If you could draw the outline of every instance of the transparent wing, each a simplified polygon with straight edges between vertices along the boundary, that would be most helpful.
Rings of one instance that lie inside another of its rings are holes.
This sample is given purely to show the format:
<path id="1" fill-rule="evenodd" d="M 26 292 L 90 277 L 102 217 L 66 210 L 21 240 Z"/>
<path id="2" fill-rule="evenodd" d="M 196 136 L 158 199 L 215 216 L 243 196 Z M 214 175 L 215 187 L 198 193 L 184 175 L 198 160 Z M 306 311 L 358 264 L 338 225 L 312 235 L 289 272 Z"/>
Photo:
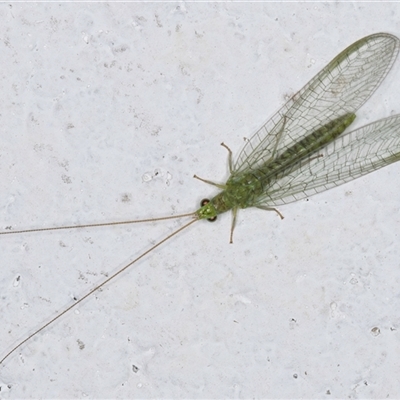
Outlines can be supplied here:
<path id="1" fill-rule="evenodd" d="M 380 84 L 389 71 L 399 52 L 399 39 L 394 36 L 383 33 L 378 33 L 363 38 L 348 47 L 336 57 L 309 82 L 252 136 L 240 153 L 234 165 L 232 175 L 258 168 L 266 162 L 278 157 L 284 151 L 298 141 L 328 122 L 348 113 L 355 113 L 372 94 Z"/>
<path id="2" fill-rule="evenodd" d="M 268 207 L 281 205 L 302 199 L 355 179 L 392 163 L 400 160 L 400 114 L 377 121 L 350 132 L 339 137 L 315 154 L 295 165 L 289 171 L 285 171 L 285 175 L 277 178 L 275 182 L 270 186 L 254 205 L 256 207 Z"/>

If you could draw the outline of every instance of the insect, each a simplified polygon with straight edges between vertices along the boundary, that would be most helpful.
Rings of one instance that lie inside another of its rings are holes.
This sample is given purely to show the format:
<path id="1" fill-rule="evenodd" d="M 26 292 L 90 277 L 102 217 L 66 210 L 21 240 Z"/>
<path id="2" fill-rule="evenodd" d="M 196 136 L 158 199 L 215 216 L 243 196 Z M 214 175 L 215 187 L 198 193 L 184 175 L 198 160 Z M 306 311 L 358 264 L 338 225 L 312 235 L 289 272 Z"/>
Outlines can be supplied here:
<path id="1" fill-rule="evenodd" d="M 283 217 L 275 207 L 299 200 L 342 184 L 400 160 L 400 114 L 379 120 L 355 130 L 345 133 L 356 117 L 356 111 L 362 106 L 378 87 L 390 70 L 399 52 L 400 42 L 397 37 L 383 32 L 363 38 L 349 46 L 336 57 L 297 93 L 256 132 L 246 144 L 234 163 L 230 149 L 222 143 L 228 151 L 229 178 L 225 184 L 220 184 L 196 177 L 221 189 L 220 193 L 211 199 L 204 201 L 199 209 L 192 213 L 153 219 L 74 226 L 68 226 L 0 232 L 1 235 L 24 233 L 60 229 L 87 228 L 99 226 L 134 223 L 166 219 L 189 217 L 190 221 L 146 251 L 77 300 L 15 346 L 2 357 L 0 364 L 30 339 L 149 253 L 198 220 L 205 219 L 212 221 L 221 213 L 232 211 L 232 221 L 230 237 L 232 243 L 237 210 L 252 207 L 275 211 L 282 219 Z"/>

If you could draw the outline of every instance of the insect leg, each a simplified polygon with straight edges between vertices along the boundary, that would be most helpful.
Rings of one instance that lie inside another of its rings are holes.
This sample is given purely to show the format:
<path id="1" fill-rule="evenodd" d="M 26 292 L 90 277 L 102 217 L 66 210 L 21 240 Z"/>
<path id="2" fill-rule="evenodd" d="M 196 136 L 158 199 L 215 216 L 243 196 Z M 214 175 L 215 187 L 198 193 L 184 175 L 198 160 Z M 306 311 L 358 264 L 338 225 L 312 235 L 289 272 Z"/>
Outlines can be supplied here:
<path id="1" fill-rule="evenodd" d="M 228 153 L 228 161 L 229 171 L 232 175 L 233 169 L 232 152 L 230 148 L 226 145 L 223 143 L 221 143 L 221 146 L 225 147 L 227 149 Z"/>
<path id="2" fill-rule="evenodd" d="M 230 240 L 230 244 L 234 243 L 233 242 L 233 233 L 235 226 L 236 222 L 237 210 L 238 210 L 237 208 L 233 208 L 232 211 L 232 221 L 231 225 Z"/>
<path id="3" fill-rule="evenodd" d="M 272 208 L 261 206 L 256 206 L 257 208 L 268 211 L 275 211 L 281 219 L 284 219 L 284 217 L 276 208 Z"/>
<path id="4" fill-rule="evenodd" d="M 192 176 L 196 179 L 197 179 L 208 184 L 210 184 L 219 188 L 223 190 L 226 188 L 226 185 L 220 184 L 207 180 L 204 179 L 199 177 L 196 175 Z"/>

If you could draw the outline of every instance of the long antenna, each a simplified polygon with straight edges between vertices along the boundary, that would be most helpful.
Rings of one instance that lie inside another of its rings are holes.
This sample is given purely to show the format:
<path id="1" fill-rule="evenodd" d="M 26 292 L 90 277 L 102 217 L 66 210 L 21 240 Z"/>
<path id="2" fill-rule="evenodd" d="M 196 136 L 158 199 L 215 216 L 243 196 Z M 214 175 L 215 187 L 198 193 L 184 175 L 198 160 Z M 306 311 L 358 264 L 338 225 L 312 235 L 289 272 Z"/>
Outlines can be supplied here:
<path id="1" fill-rule="evenodd" d="M 107 226 L 128 224 L 149 222 L 156 221 L 167 220 L 181 218 L 189 216 L 194 216 L 194 212 L 191 213 L 172 216 L 162 217 L 147 219 L 132 220 L 128 221 L 116 222 L 111 222 L 91 224 L 79 225 L 64 226 L 52 227 L 39 228 L 19 230 L 14 231 L 12 230 L 8 230 L 0 232 L 0 235 L 15 234 L 27 233 L 48 231 L 59 230 L 73 229 L 80 228 L 87 228 Z"/>
<path id="2" fill-rule="evenodd" d="M 99 289 L 105 285 L 127 269 L 141 259 L 158 247 L 185 229 L 198 220 L 194 213 L 184 215 L 186 216 L 193 216 L 195 219 L 184 225 L 172 233 L 170 234 L 147 250 L 135 259 L 123 267 L 94 288 L 89 291 L 89 292 L 76 302 L 65 309 L 59 314 L 53 318 L 51 320 L 31 334 L 14 347 L 0 360 L 0 365 L 13 353 L 25 343 L 54 322 Z M 103 224 L 95 224 L 93 225 L 85 225 L 88 226 L 97 226 Z M 165 218 L 158 218 L 161 219 L 169 219 L 174 217 L 167 217 Z M 48 230 L 53 228 L 38 229 L 40 230 Z M 18 233 L 16 232 L 6 232 L 9 233 Z M 28 230 L 31 232 L 36 230 Z M 150 221 L 148 220 L 141 220 L 144 221 Z M 26 231 L 20 231 L 23 232 L 28 232 Z M 180 217 L 184 216 L 183 214 Z"/>

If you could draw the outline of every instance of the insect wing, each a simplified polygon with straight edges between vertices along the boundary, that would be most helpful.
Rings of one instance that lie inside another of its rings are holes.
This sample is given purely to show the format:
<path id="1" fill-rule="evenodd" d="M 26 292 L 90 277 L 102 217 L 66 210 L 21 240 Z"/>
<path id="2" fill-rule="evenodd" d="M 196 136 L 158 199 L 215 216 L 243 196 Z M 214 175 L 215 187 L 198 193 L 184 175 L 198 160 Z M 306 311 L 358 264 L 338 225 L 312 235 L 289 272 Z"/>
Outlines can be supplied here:
<path id="1" fill-rule="evenodd" d="M 246 144 L 240 153 L 234 167 L 233 175 L 257 169 L 265 163 L 279 156 L 289 147 L 328 122 L 333 120 L 347 113 L 355 113 L 374 92 L 388 73 L 399 52 L 399 39 L 392 35 L 384 33 L 377 33 L 363 38 L 351 45 L 338 55 L 295 95 L 256 132 Z"/>
<path id="2" fill-rule="evenodd" d="M 392 163 L 400 160 L 400 114 L 379 120 L 343 135 L 339 137 L 322 149 L 315 155 L 293 166 L 291 171 L 285 171 L 285 175 L 275 181 L 254 206 L 267 207 L 282 205 L 308 197 L 315 194 L 340 185 L 374 171 Z"/>

